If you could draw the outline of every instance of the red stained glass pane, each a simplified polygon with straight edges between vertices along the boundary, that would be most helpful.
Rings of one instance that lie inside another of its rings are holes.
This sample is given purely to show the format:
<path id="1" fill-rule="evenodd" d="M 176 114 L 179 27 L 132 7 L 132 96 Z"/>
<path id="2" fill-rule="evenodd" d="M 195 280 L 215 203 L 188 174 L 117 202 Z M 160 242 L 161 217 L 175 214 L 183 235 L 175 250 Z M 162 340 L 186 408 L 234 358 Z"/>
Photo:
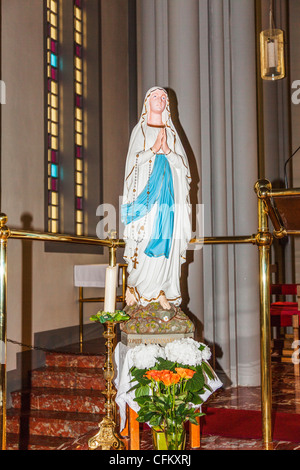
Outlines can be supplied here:
<path id="1" fill-rule="evenodd" d="M 80 45 L 76 44 L 75 49 L 75 53 L 77 57 L 81 58 L 82 56 L 82 47 Z"/>
<path id="2" fill-rule="evenodd" d="M 57 53 L 57 48 L 58 50 L 57 43 L 57 42 L 53 40 L 51 40 L 51 52 L 55 53 L 56 55 Z"/>
<path id="3" fill-rule="evenodd" d="M 52 80 L 58 81 L 57 80 L 57 70 L 55 68 L 51 67 L 51 76 Z"/>
<path id="4" fill-rule="evenodd" d="M 51 155 L 52 164 L 53 163 L 58 163 L 58 155 L 56 151 L 52 150 Z"/>
<path id="5" fill-rule="evenodd" d="M 76 146 L 76 157 L 78 158 L 82 158 L 82 147 L 78 146 Z"/>
<path id="6" fill-rule="evenodd" d="M 76 198 L 76 206 L 77 210 L 82 210 L 83 206 L 82 202 L 82 198 L 78 198 L 80 197 Z"/>
<path id="7" fill-rule="evenodd" d="M 77 6 L 81 8 L 82 6 L 82 0 L 75 0 L 76 7 Z"/>
<path id="8" fill-rule="evenodd" d="M 58 191 L 58 180 L 56 178 L 52 178 L 51 183 L 51 187 L 52 191 Z"/>
<path id="9" fill-rule="evenodd" d="M 78 95 L 76 95 L 76 98 L 75 102 L 76 100 L 76 105 L 78 108 L 82 108 L 82 97 Z"/>

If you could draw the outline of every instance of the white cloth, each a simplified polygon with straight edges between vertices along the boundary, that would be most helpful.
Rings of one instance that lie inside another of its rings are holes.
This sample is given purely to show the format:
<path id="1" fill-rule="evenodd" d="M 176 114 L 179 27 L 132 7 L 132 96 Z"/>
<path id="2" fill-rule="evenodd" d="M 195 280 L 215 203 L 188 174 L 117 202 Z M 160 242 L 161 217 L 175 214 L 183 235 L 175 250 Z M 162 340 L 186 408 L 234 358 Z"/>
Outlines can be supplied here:
<path id="1" fill-rule="evenodd" d="M 165 125 L 167 136 L 167 143 L 172 152 L 166 156 L 171 168 L 174 191 L 175 204 L 173 239 L 169 258 L 162 257 L 149 257 L 143 254 L 151 236 L 153 223 L 156 209 L 156 203 L 151 209 L 147 216 L 143 217 L 138 221 L 130 223 L 125 226 L 123 238 L 125 242 L 124 258 L 128 264 L 128 284 L 135 296 L 138 303 L 145 305 L 158 299 L 162 290 L 169 301 L 176 305 L 181 305 L 180 278 L 181 265 L 186 259 L 186 250 L 191 237 L 190 206 L 189 196 L 190 172 L 187 157 L 177 132 L 171 119 L 168 95 L 167 104 L 162 116 L 162 120 Z M 131 135 L 126 162 L 123 196 L 123 205 L 134 201 L 146 186 L 156 158 L 151 149 L 154 144 L 160 129 L 148 125 L 147 121 L 149 106 L 149 98 L 152 92 L 160 87 L 153 87 L 147 92 L 141 116 Z M 137 260 L 139 264 L 134 265 L 133 259 L 136 249 L 138 250 Z M 136 241 L 142 239 L 141 243 Z"/>
<path id="2" fill-rule="evenodd" d="M 135 391 L 129 392 L 127 391 L 135 384 L 131 382 L 130 370 L 133 365 L 132 354 L 132 349 L 120 342 L 116 346 L 114 353 L 114 365 L 116 373 L 116 377 L 114 381 L 114 384 L 117 390 L 115 401 L 119 407 L 120 417 L 120 432 L 124 429 L 126 422 L 126 404 L 137 413 L 139 410 L 139 405 L 134 401 L 135 395 Z M 206 382 L 213 391 L 206 390 L 204 394 L 200 396 L 204 403 L 213 392 L 222 386 L 222 383 L 214 372 L 215 379 L 211 381 L 206 375 Z M 195 408 L 199 408 L 198 404 Z"/>
<path id="3" fill-rule="evenodd" d="M 105 286 L 106 269 L 108 266 L 108 264 L 95 264 L 91 265 L 74 265 L 74 287 L 97 287 L 104 288 Z M 118 286 L 122 285 L 122 269 L 119 269 Z"/>

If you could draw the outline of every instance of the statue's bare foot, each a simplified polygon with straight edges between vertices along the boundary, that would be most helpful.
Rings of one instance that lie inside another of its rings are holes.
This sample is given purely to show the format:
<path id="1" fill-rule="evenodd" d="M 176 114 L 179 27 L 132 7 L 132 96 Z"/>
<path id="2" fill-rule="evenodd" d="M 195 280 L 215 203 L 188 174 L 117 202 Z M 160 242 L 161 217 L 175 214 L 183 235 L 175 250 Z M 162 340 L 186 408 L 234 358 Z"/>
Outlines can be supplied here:
<path id="1" fill-rule="evenodd" d="M 171 306 L 169 302 L 164 294 L 163 294 L 159 297 L 159 301 L 161 305 L 164 310 L 170 310 L 171 308 Z"/>
<path id="2" fill-rule="evenodd" d="M 136 302 L 136 300 L 134 294 L 129 290 L 131 289 L 127 288 L 125 296 L 125 300 L 127 305 L 129 306 L 133 306 Z"/>

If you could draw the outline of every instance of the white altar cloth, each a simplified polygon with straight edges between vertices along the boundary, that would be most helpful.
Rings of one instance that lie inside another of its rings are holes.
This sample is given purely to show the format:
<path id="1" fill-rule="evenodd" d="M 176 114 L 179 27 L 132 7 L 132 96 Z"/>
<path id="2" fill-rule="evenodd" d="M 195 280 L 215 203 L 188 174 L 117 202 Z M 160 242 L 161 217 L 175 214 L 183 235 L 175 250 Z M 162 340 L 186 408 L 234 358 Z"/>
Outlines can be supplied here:
<path id="1" fill-rule="evenodd" d="M 119 407 L 120 417 L 120 432 L 124 429 L 126 422 L 126 404 L 137 413 L 139 410 L 139 405 L 134 401 L 135 395 L 135 391 L 129 392 L 128 391 L 134 384 L 131 380 L 130 370 L 133 365 L 132 353 L 132 349 L 120 342 L 116 346 L 114 353 L 114 366 L 116 373 L 114 384 L 117 390 L 115 401 Z M 208 390 L 201 396 L 204 403 L 212 393 L 222 386 L 222 383 L 215 373 L 215 377 L 214 381 L 207 378 L 206 384 L 211 388 L 212 392 Z M 201 408 L 198 404 L 197 408 Z"/>
<path id="2" fill-rule="evenodd" d="M 74 265 L 74 287 L 97 287 L 104 288 L 105 286 L 106 268 L 110 265 L 106 264 L 93 264 L 88 265 Z M 122 271 L 123 270 L 119 269 L 118 286 L 122 285 Z"/>

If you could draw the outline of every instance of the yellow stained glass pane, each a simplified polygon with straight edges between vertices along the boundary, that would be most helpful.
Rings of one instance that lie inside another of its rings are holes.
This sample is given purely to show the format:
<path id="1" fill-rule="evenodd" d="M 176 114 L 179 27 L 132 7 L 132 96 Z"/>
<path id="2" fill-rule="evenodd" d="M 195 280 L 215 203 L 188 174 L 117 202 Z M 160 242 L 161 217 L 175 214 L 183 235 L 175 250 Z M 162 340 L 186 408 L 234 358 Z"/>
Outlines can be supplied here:
<path id="1" fill-rule="evenodd" d="M 83 225 L 81 224 L 77 224 L 76 227 L 76 235 L 78 236 L 82 236 L 83 234 Z"/>
<path id="2" fill-rule="evenodd" d="M 75 72 L 75 80 L 80 83 L 82 83 L 82 71 L 80 71 L 76 69 Z"/>
<path id="3" fill-rule="evenodd" d="M 48 176 L 51 175 L 51 165 L 52 164 L 48 163 Z M 50 184 L 51 182 L 51 178 L 48 178 L 48 184 L 50 180 Z"/>
<path id="4" fill-rule="evenodd" d="M 75 90 L 78 95 L 82 95 L 82 84 L 81 84 L 77 82 L 75 82 Z"/>
<path id="5" fill-rule="evenodd" d="M 78 223 L 82 223 L 83 221 L 83 211 L 77 210 L 76 213 L 76 222 Z"/>
<path id="6" fill-rule="evenodd" d="M 75 7 L 75 17 L 80 20 L 82 19 L 82 13 L 81 9 L 76 6 Z"/>
<path id="7" fill-rule="evenodd" d="M 49 64 L 47 67 L 47 77 L 50 78 L 51 78 L 51 67 Z"/>
<path id="8" fill-rule="evenodd" d="M 56 206 L 51 206 L 51 218 L 54 219 L 58 219 L 58 207 Z"/>
<path id="9" fill-rule="evenodd" d="M 80 185 L 82 185 L 83 177 L 83 176 L 81 172 L 76 172 L 76 183 Z"/>
<path id="10" fill-rule="evenodd" d="M 48 177 L 48 190 L 51 190 L 51 177 Z"/>
<path id="11" fill-rule="evenodd" d="M 56 192 L 52 192 L 51 195 L 51 202 L 53 206 L 58 206 L 58 193 Z"/>
<path id="12" fill-rule="evenodd" d="M 55 26 L 57 29 L 57 15 L 53 13 L 51 13 L 50 17 L 50 21 L 51 25 Z"/>
<path id="13" fill-rule="evenodd" d="M 83 195 L 83 189 L 81 185 L 76 185 L 76 196 L 78 197 L 82 197 Z"/>
<path id="14" fill-rule="evenodd" d="M 50 103 L 53 108 L 58 108 L 58 97 L 56 95 L 52 95 L 51 93 L 51 101 Z"/>
<path id="15" fill-rule="evenodd" d="M 58 221 L 56 220 L 52 220 L 51 223 L 51 232 L 53 233 L 57 233 L 58 231 Z"/>
<path id="16" fill-rule="evenodd" d="M 82 32 L 82 22 L 80 20 L 76 19 L 75 20 L 74 24 L 75 23 L 74 27 L 75 25 L 75 30 L 80 33 Z"/>
<path id="17" fill-rule="evenodd" d="M 83 164 L 82 160 L 77 158 L 76 161 L 76 171 L 82 172 L 83 168 Z"/>
<path id="18" fill-rule="evenodd" d="M 76 120 L 81 121 L 82 121 L 82 110 L 80 108 L 76 107 L 75 110 L 75 116 Z"/>
<path id="19" fill-rule="evenodd" d="M 76 134 L 75 139 L 75 141 L 76 145 L 82 146 L 82 135 L 80 134 Z"/>
<path id="20" fill-rule="evenodd" d="M 79 44 L 80 45 L 82 45 L 82 34 L 79 33 L 75 31 L 75 42 Z"/>
<path id="21" fill-rule="evenodd" d="M 51 119 L 52 121 L 57 123 L 58 121 L 58 111 L 55 109 L 51 109 Z"/>
<path id="22" fill-rule="evenodd" d="M 51 26 L 50 33 L 50 37 L 53 39 L 57 41 L 58 37 L 57 33 L 57 29 L 53 26 Z"/>
<path id="23" fill-rule="evenodd" d="M 51 41 L 49 37 L 47 37 L 47 50 L 50 50 L 51 48 Z"/>
<path id="24" fill-rule="evenodd" d="M 51 149 L 48 149 L 48 162 L 51 162 Z"/>
<path id="25" fill-rule="evenodd" d="M 78 57 L 75 57 L 75 67 L 80 70 L 82 70 L 82 59 Z"/>
<path id="26" fill-rule="evenodd" d="M 82 121 L 80 121 L 76 120 L 75 123 L 75 128 L 76 132 L 82 134 L 83 124 L 82 126 Z"/>
<path id="27" fill-rule="evenodd" d="M 58 136 L 58 125 L 56 123 L 52 123 L 51 126 L 51 134 L 54 136 Z"/>
<path id="28" fill-rule="evenodd" d="M 57 8 L 57 2 L 54 0 L 50 0 L 51 4 L 50 9 L 51 7 L 51 10 L 55 13 L 57 13 L 58 9 Z"/>
<path id="29" fill-rule="evenodd" d="M 57 82 L 53 81 L 51 83 L 51 93 L 57 95 L 58 95 L 58 86 Z"/>
<path id="30" fill-rule="evenodd" d="M 53 136 L 51 138 L 51 145 L 53 150 L 58 150 L 58 138 Z"/>

